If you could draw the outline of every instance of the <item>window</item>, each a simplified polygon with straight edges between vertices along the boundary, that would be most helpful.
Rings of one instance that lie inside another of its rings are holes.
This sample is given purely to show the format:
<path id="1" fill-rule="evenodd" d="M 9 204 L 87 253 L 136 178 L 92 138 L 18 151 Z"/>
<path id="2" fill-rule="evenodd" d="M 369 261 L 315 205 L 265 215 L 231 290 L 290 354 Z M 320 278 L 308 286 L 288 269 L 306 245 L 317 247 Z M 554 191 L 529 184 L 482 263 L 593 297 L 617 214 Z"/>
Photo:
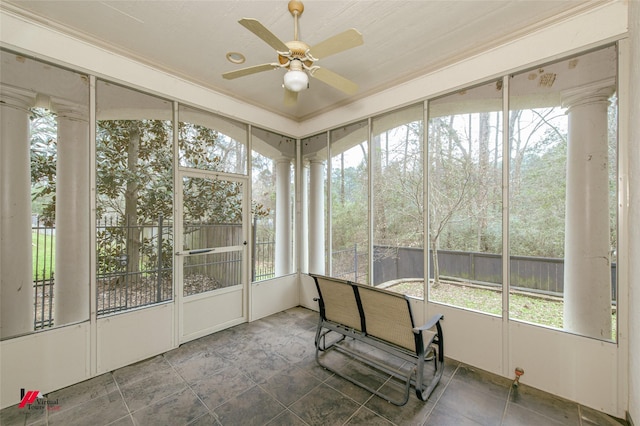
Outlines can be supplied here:
<path id="1" fill-rule="evenodd" d="M 172 299 L 173 265 L 173 180 L 174 176 L 172 106 L 168 101 L 99 80 L 97 87 L 96 181 L 97 299 L 98 314 L 103 315 L 166 301 Z"/>
<path id="2" fill-rule="evenodd" d="M 252 157 L 252 190 L 253 194 L 252 201 L 252 215 L 253 243 L 252 256 L 253 260 L 252 275 L 252 282 L 259 281 L 275 277 L 275 219 L 276 179 L 273 160 L 261 154 L 254 150 Z"/>
<path id="3" fill-rule="evenodd" d="M 550 327 L 605 340 L 615 340 L 616 279 L 617 110 L 615 93 L 616 75 L 616 48 L 610 47 L 513 75 L 510 85 L 510 277 L 510 318 Z"/>
<path id="4" fill-rule="evenodd" d="M 375 285 L 396 283 L 397 287 L 389 288 L 422 298 L 424 286 L 424 247 L 423 140 L 423 103 L 396 111 L 373 119 L 372 159 L 373 165 L 373 245 L 374 277 L 373 281 Z"/>
<path id="5" fill-rule="evenodd" d="M 362 283 L 369 283 L 369 238 L 368 233 L 369 211 L 368 198 L 369 194 L 368 185 L 368 174 L 369 170 L 368 161 L 368 126 L 366 120 L 334 130 L 330 132 L 331 161 L 330 174 L 331 184 L 331 266 L 330 275 L 334 277 L 351 280 Z"/>
<path id="6" fill-rule="evenodd" d="M 462 91 L 429 102 L 428 170 L 430 269 L 431 273 L 430 300 L 501 316 L 502 308 L 502 141 L 502 81 L 498 80 L 472 89 Z"/>
<path id="7" fill-rule="evenodd" d="M 292 166 L 296 151 L 295 139 L 258 128 L 252 128 L 252 185 L 253 254 L 252 281 L 259 281 L 292 273 L 294 269 L 293 261 L 294 211 L 294 187 Z"/>
<path id="8" fill-rule="evenodd" d="M 90 261 L 89 254 L 89 191 L 89 78 L 84 75 L 6 51 L 0 51 L 2 65 L 0 115 L 2 133 L 0 160 L 0 181 L 4 182 L 0 190 L 3 202 L 0 208 L 2 219 L 0 257 L 2 273 L 0 287 L 0 339 L 15 337 L 35 330 L 89 320 Z"/>
<path id="9" fill-rule="evenodd" d="M 241 123 L 192 108 L 180 105 L 179 110 L 179 161 L 180 167 L 184 167 L 239 174 L 246 174 L 247 166 L 246 144 L 247 138 L 247 126 Z"/>

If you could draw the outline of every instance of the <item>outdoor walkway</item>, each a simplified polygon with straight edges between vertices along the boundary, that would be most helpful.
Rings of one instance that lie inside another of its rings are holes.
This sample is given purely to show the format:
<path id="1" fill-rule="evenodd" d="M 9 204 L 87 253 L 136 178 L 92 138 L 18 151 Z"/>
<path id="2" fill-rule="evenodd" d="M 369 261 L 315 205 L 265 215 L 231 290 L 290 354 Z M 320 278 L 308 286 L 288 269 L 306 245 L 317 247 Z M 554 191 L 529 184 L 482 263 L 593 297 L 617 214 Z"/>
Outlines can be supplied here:
<path id="1" fill-rule="evenodd" d="M 396 407 L 317 366 L 314 357 L 314 336 L 318 313 L 302 308 L 294 308 L 249 324 L 244 324 L 191 342 L 164 354 L 49 394 L 48 399 L 57 403 L 55 411 L 34 411 L 10 407 L 0 412 L 1 425 L 141 425 L 344 425 L 456 425 L 619 425 L 625 423 L 593 410 L 522 385 L 517 390 L 511 386 L 511 381 L 453 361 L 448 362 L 441 382 L 427 403 L 419 401 L 412 391 L 410 401 L 403 407 Z"/>

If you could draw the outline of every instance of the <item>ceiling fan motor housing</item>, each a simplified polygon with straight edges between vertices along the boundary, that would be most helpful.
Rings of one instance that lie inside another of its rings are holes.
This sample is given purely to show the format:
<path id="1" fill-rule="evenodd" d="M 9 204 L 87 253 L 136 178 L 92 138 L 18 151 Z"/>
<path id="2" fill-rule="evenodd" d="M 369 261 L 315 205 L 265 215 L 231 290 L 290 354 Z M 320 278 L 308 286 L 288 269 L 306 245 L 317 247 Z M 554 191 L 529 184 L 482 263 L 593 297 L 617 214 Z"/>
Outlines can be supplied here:
<path id="1" fill-rule="evenodd" d="M 309 68 L 313 63 L 308 57 L 306 53 L 311 47 L 305 43 L 301 41 L 290 41 L 285 43 L 289 49 L 291 53 L 291 59 L 299 59 Z M 278 59 L 281 65 L 285 65 L 290 59 L 281 55 L 278 55 Z"/>

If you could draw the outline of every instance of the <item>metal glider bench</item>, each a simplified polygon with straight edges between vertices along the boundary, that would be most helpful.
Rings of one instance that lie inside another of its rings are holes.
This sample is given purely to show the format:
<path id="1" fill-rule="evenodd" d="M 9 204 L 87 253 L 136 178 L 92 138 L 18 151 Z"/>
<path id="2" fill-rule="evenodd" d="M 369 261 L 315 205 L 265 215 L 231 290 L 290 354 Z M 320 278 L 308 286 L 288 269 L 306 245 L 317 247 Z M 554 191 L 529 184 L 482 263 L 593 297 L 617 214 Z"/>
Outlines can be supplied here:
<path id="1" fill-rule="evenodd" d="M 423 326 L 415 327 L 409 298 L 401 294 L 325 276 L 310 274 L 317 286 L 320 317 L 315 338 L 316 360 L 320 366 L 396 405 L 401 406 L 408 402 L 410 385 L 413 385 L 417 396 L 421 401 L 426 401 L 439 382 L 444 368 L 443 334 L 440 322 L 444 317 L 440 314 L 433 315 Z M 320 354 L 331 350 L 335 350 L 354 358 L 367 365 L 401 380 L 404 386 L 404 393 L 401 399 L 397 399 L 338 371 L 322 361 Z M 365 343 L 410 363 L 411 367 L 404 373 L 399 369 L 350 348 L 348 338 Z M 434 372 L 427 384 L 424 379 L 425 363 L 434 361 Z M 327 341 L 330 334 L 333 340 Z"/>

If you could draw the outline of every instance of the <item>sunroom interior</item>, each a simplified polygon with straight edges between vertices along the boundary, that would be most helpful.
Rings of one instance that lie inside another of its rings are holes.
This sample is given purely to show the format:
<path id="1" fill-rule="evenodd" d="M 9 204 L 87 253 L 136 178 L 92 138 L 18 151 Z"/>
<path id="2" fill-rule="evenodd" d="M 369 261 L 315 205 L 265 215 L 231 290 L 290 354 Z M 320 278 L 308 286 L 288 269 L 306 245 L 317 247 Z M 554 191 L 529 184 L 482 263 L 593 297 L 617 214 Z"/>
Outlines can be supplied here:
<path id="1" fill-rule="evenodd" d="M 20 388 L 51 392 L 173 349 L 184 343 L 297 306 L 318 310 L 312 272 L 408 294 L 417 322 L 442 312 L 447 357 L 510 379 L 522 367 L 522 383 L 629 421 L 640 419 L 640 278 L 639 174 L 640 110 L 640 3 L 609 1 L 578 7 L 556 19 L 547 19 L 495 45 L 389 87 L 312 111 L 281 110 L 215 90 L 89 39 L 14 1 L 0 7 L 1 164 L 0 409 L 20 402 Z M 302 94 L 297 103 L 313 102 Z"/>

